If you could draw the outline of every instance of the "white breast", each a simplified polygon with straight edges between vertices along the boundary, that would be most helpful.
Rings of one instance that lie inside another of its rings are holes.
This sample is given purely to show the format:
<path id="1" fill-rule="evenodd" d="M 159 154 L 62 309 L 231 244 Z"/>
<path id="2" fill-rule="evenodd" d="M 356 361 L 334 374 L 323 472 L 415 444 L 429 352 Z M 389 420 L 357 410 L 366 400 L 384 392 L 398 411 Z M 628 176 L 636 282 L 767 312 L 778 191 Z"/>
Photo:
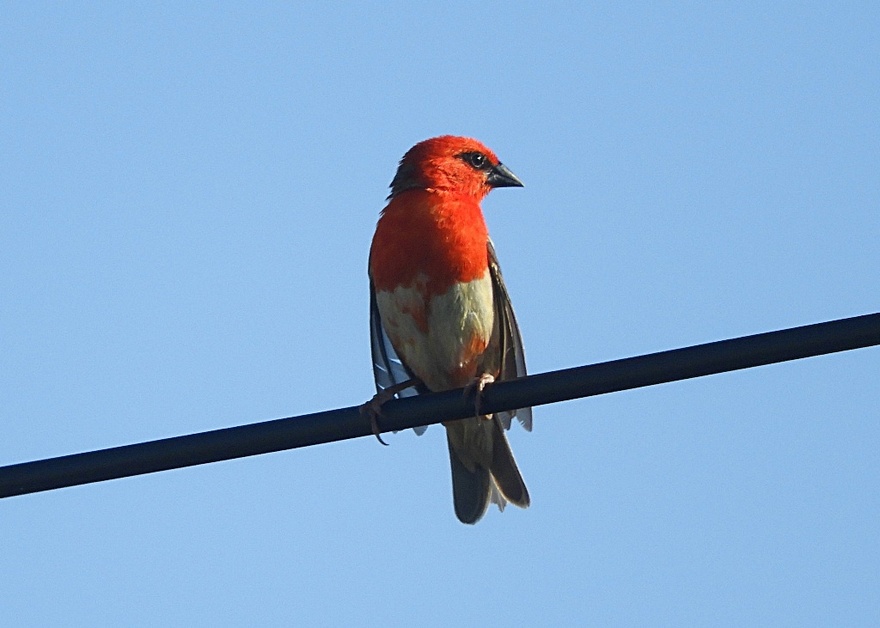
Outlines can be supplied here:
<path id="1" fill-rule="evenodd" d="M 410 287 L 399 287 L 392 291 L 376 291 L 377 304 L 385 330 L 399 356 L 413 373 L 422 380 L 429 389 L 437 391 L 463 386 L 476 375 L 474 362 L 485 347 L 491 335 L 494 320 L 492 284 L 488 271 L 481 278 L 465 283 L 454 284 L 445 294 L 432 296 L 426 303 L 423 277 Z"/>

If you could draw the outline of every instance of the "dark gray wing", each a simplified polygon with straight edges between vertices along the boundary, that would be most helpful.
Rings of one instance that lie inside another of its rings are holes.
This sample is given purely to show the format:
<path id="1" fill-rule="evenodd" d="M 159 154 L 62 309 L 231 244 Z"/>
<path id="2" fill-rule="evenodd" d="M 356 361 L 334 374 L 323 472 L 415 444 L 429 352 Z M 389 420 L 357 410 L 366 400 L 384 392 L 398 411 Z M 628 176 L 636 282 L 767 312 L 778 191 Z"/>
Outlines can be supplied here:
<path id="1" fill-rule="evenodd" d="M 498 343 L 497 354 L 500 360 L 498 382 L 526 376 L 526 369 L 522 339 L 500 269 L 493 243 L 489 240 L 488 244 L 489 266 L 492 280 L 495 315 L 495 327 L 494 340 Z M 527 431 L 532 430 L 532 415 L 531 408 L 522 408 L 517 410 L 498 413 L 498 417 L 505 429 L 510 429 L 511 419 L 515 416 Z"/>
<path id="2" fill-rule="evenodd" d="M 370 325 L 371 347 L 374 377 L 377 391 L 381 391 L 390 387 L 407 381 L 413 378 L 396 353 L 382 325 L 380 314 L 377 305 L 374 286 L 370 281 Z M 395 397 L 408 397 L 417 395 L 419 392 L 414 385 L 397 393 Z M 423 434 L 427 426 L 414 428 L 417 434 Z"/>

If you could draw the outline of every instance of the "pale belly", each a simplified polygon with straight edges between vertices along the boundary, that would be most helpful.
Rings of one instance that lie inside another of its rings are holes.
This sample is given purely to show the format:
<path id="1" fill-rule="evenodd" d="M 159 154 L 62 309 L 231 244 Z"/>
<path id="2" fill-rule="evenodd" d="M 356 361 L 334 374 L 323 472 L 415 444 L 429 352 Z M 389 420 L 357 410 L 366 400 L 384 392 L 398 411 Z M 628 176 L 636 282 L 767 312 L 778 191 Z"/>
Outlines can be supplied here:
<path id="1" fill-rule="evenodd" d="M 454 284 L 445 294 L 432 296 L 427 304 L 419 287 L 399 287 L 392 291 L 376 291 L 377 304 L 385 330 L 399 356 L 407 366 L 430 390 L 439 391 L 467 385 L 476 376 L 478 367 L 491 335 L 494 321 L 492 283 L 488 270 L 484 276 L 468 283 Z"/>

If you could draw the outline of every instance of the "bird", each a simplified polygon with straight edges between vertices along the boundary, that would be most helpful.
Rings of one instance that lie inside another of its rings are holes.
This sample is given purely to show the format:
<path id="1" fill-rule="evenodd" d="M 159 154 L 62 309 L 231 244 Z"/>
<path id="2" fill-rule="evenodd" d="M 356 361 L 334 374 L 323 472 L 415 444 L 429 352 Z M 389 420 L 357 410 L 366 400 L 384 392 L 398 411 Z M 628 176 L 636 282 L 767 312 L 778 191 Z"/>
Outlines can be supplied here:
<path id="1" fill-rule="evenodd" d="M 381 414 L 381 404 L 393 398 L 463 388 L 475 393 L 475 417 L 444 422 L 451 466 L 454 511 L 461 522 L 472 525 L 483 517 L 491 501 L 502 510 L 507 502 L 526 509 L 531 499 L 505 434 L 514 416 L 528 432 L 532 427 L 531 408 L 484 415 L 479 412 L 479 396 L 490 383 L 525 376 L 526 370 L 522 339 L 480 204 L 493 188 L 524 186 L 521 180 L 486 146 L 473 138 L 445 135 L 420 141 L 404 154 L 390 185 L 390 194 L 378 220 L 369 255 L 371 353 L 377 393 L 372 402 L 374 432 L 379 436 L 376 414 Z"/>

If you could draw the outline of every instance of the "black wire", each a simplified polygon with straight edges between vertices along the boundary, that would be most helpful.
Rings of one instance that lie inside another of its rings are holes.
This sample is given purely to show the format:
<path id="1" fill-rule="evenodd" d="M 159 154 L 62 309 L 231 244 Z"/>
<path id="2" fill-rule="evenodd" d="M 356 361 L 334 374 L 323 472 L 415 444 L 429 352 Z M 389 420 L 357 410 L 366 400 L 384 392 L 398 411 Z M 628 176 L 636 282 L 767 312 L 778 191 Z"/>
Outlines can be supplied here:
<path id="1" fill-rule="evenodd" d="M 486 389 L 480 407 L 485 412 L 497 412 L 636 388 L 880 344 L 880 312 L 867 315 L 776 331 L 542 374 L 492 385 Z M 0 497 L 7 497 L 325 443 L 372 434 L 369 418 L 357 406 L 95 451 L 0 467 Z M 384 405 L 380 425 L 383 432 L 473 416 L 474 402 L 457 390 L 390 401 Z"/>

